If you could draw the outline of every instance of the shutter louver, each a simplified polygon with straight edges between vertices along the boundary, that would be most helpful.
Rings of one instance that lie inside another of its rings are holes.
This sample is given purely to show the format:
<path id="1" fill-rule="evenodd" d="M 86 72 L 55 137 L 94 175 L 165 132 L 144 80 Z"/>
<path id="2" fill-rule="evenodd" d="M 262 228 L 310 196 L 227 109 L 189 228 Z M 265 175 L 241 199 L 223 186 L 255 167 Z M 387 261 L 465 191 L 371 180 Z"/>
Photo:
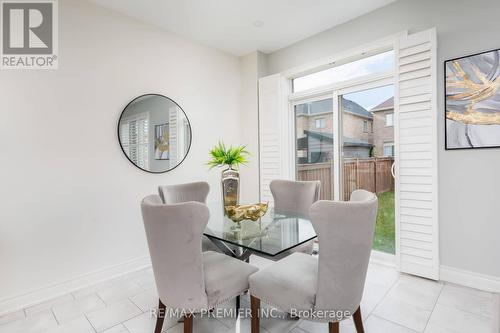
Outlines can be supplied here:
<path id="1" fill-rule="evenodd" d="M 280 75 L 278 74 L 259 79 L 259 133 L 260 167 L 260 199 L 264 202 L 272 202 L 273 198 L 269 188 L 270 182 L 275 179 L 292 179 L 293 175 L 291 171 L 294 167 L 290 165 L 290 154 L 293 153 L 290 147 L 290 142 L 286 139 L 290 128 L 288 111 L 288 100 L 289 86 L 287 80 Z"/>
<path id="2" fill-rule="evenodd" d="M 397 68 L 395 105 L 396 109 L 396 135 L 398 139 L 396 143 L 396 189 L 398 193 L 396 205 L 396 221 L 398 229 L 397 255 L 400 271 L 437 280 L 439 276 L 437 189 L 437 114 L 436 91 L 436 30 L 432 29 L 401 38 L 396 47 Z"/>
<path id="3" fill-rule="evenodd" d="M 120 131 L 120 139 L 124 150 L 126 154 L 130 159 L 130 160 L 143 169 L 147 169 L 149 166 L 149 122 L 148 118 L 144 116 L 145 117 L 139 117 L 132 119 L 124 119 Z"/>

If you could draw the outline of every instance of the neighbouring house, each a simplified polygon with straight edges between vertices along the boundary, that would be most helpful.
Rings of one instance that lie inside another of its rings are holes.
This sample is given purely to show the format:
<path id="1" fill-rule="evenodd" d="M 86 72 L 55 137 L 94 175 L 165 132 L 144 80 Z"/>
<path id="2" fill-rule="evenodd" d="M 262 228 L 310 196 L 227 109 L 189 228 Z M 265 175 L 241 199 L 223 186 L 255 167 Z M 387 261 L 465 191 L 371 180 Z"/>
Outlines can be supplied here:
<path id="1" fill-rule="evenodd" d="M 392 97 L 371 109 L 370 111 L 373 115 L 373 121 L 374 131 L 376 134 L 374 137 L 374 156 L 380 157 L 385 156 L 394 156 L 394 98 Z"/>
<path id="2" fill-rule="evenodd" d="M 295 107 L 296 119 L 297 148 L 298 164 L 320 163 L 328 162 L 333 159 L 333 99 L 325 99 L 323 100 L 300 104 Z M 363 107 L 356 103 L 347 99 L 342 98 L 341 104 L 343 112 L 343 137 L 344 145 L 343 152 L 345 158 L 365 158 L 370 157 L 370 152 L 373 146 L 373 115 Z"/>

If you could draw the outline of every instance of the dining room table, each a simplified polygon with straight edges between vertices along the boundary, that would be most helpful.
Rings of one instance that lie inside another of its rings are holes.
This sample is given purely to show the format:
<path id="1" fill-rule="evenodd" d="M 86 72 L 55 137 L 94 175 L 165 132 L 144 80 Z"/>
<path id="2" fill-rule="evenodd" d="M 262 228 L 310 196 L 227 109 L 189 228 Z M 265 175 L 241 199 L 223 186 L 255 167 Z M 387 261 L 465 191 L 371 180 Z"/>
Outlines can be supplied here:
<path id="1" fill-rule="evenodd" d="M 244 219 L 238 222 L 234 222 L 227 216 L 221 203 L 212 203 L 208 205 L 210 212 L 210 217 L 204 235 L 212 242 L 224 253 L 235 258 L 248 262 L 250 255 L 254 254 L 270 258 L 276 257 L 284 252 L 291 250 L 317 237 L 311 221 L 307 215 L 292 212 L 276 211 L 271 205 L 263 216 L 254 221 L 250 219 Z"/>

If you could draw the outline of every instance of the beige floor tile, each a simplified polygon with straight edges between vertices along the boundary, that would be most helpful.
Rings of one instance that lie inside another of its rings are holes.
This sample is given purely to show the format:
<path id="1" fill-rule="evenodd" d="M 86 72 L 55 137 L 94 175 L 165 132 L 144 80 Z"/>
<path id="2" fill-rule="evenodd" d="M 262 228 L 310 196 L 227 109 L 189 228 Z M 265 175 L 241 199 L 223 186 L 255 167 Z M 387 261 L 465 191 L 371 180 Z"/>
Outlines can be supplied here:
<path id="1" fill-rule="evenodd" d="M 426 329 L 425 333 L 445 332 L 468 333 L 491 333 L 493 328 L 493 319 L 488 317 L 481 316 L 443 305 L 437 304 L 432 314 Z"/>
<path id="2" fill-rule="evenodd" d="M 229 328 L 222 323 L 216 319 L 204 318 L 195 318 L 193 325 L 193 333 L 223 333 L 229 329 Z M 165 333 L 183 333 L 183 323 L 178 323 L 178 324 L 168 329 Z"/>
<path id="3" fill-rule="evenodd" d="M 366 332 L 375 333 L 416 333 L 416 331 L 410 329 L 392 322 L 386 320 L 376 316 L 372 315 L 364 322 L 364 327 Z"/>
<path id="4" fill-rule="evenodd" d="M 431 311 L 419 307 L 397 298 L 385 298 L 376 308 L 373 312 L 376 316 L 380 317 L 416 331 L 421 332 L 425 329 L 428 320 L 431 314 Z"/>
<path id="5" fill-rule="evenodd" d="M 493 317 L 495 313 L 495 302 L 494 296 L 492 294 L 469 288 L 453 285 L 445 285 L 438 300 L 438 304 L 440 304 L 455 308 L 460 310 L 488 317 Z"/>
<path id="6" fill-rule="evenodd" d="M 72 293 L 75 299 L 81 298 L 89 295 L 94 294 L 101 290 L 108 288 L 112 286 L 111 282 L 107 281 L 88 286 L 80 289 Z"/>
<path id="7" fill-rule="evenodd" d="M 431 311 L 434 307 L 443 287 L 442 283 L 406 275 L 402 275 L 391 289 L 387 295 L 388 298 L 394 298 L 427 310 Z"/>
<path id="8" fill-rule="evenodd" d="M 34 314 L 32 316 L 14 321 L 8 323 L 0 326 L 0 333 L 38 333 L 46 331 L 55 327 L 57 327 L 57 322 L 54 317 L 53 313 L 49 310 L 45 310 L 45 311 Z"/>
<path id="9" fill-rule="evenodd" d="M 49 310 L 55 306 L 64 303 L 74 300 L 74 298 L 71 294 L 68 294 L 61 296 L 32 306 L 31 306 L 25 309 L 26 315 L 28 317 L 44 311 Z"/>
<path id="10" fill-rule="evenodd" d="M 106 307 L 105 303 L 95 294 L 93 294 L 74 300 L 54 306 L 52 310 L 58 322 L 62 324 L 76 318 L 80 317 L 85 314 Z"/>
<path id="11" fill-rule="evenodd" d="M 328 323 L 323 323 L 303 320 L 298 327 L 303 330 L 309 333 L 328 333 Z M 340 332 L 345 333 L 355 333 L 356 331 L 352 319 L 346 319 L 342 321 L 341 320 L 340 324 Z"/>
<path id="12" fill-rule="evenodd" d="M 105 330 L 128 320 L 132 318 L 141 314 L 143 312 L 129 300 L 126 300 L 121 302 L 112 304 L 102 309 L 91 312 L 86 315 L 93 327 L 99 332 Z"/>
<path id="13" fill-rule="evenodd" d="M 82 315 L 80 318 L 69 321 L 63 324 L 48 330 L 42 332 L 44 333 L 95 333 L 95 331 L 87 319 Z"/>
<path id="14" fill-rule="evenodd" d="M 234 319 L 232 323 L 233 325 L 224 333 L 250 333 L 251 331 L 251 318 L 237 318 L 239 319 Z M 261 325 L 260 329 L 260 333 L 271 333 L 263 327 Z"/>
<path id="15" fill-rule="evenodd" d="M 154 309 L 158 308 L 159 301 L 159 297 L 156 291 L 156 290 L 151 289 L 146 291 L 145 291 L 138 294 L 130 297 L 130 300 L 135 304 L 144 312 L 149 312 Z"/>
<path id="16" fill-rule="evenodd" d="M 144 292 L 145 290 L 132 281 L 127 281 L 124 280 L 120 281 L 116 281 L 111 287 L 103 289 L 97 292 L 97 295 L 108 305 L 113 303 L 122 301 L 128 298 Z"/>
<path id="17" fill-rule="evenodd" d="M 130 333 L 126 327 L 121 324 L 120 324 L 113 327 L 102 332 L 103 333 Z"/>
<path id="18" fill-rule="evenodd" d="M 139 316 L 133 318 L 123 323 L 123 325 L 127 328 L 130 333 L 150 333 L 154 332 L 154 330 L 156 323 L 156 318 L 151 314 L 146 312 Z M 178 318 L 165 318 L 163 325 L 162 332 L 166 331 L 170 328 L 178 324 Z"/>

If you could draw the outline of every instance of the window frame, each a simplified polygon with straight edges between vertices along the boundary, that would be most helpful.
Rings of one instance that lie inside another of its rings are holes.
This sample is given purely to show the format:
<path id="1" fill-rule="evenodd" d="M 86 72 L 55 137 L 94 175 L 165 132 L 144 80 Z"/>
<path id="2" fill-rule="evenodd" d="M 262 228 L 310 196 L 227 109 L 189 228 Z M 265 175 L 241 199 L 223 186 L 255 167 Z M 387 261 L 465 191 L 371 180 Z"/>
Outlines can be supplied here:
<path id="1" fill-rule="evenodd" d="M 394 127 L 394 110 L 393 112 L 387 113 L 385 115 L 385 127 Z M 390 116 L 391 122 L 391 124 L 388 124 L 388 116 Z"/>
<path id="2" fill-rule="evenodd" d="M 305 91 L 309 91 L 326 86 L 341 84 L 345 82 L 356 80 L 358 78 L 367 76 L 376 75 L 385 72 L 389 70 L 383 70 L 371 73 L 353 77 L 343 80 L 335 81 L 307 89 L 304 89 L 299 91 L 295 91 L 295 80 L 311 75 L 320 73 L 331 69 L 338 68 L 359 61 L 367 59 L 389 52 L 395 52 L 393 47 L 387 47 L 385 48 L 375 49 L 371 51 L 361 53 L 360 55 L 348 57 L 348 58 L 340 60 L 336 62 L 331 62 L 328 66 L 309 72 L 291 78 L 292 93 L 300 93 Z M 396 58 L 395 53 L 393 58 L 394 62 L 393 67 L 395 66 L 395 62 Z"/>
<path id="3" fill-rule="evenodd" d="M 317 129 L 321 129 L 326 128 L 326 118 L 324 117 L 321 117 L 313 119 L 315 120 L 315 128 Z M 318 125 L 318 120 L 320 124 L 320 126 L 318 126 Z"/>
<path id="4" fill-rule="evenodd" d="M 395 142 L 393 141 L 387 141 L 383 143 L 383 156 L 386 157 L 394 157 L 395 155 Z M 385 152 L 386 147 L 391 147 L 392 153 L 391 155 L 386 155 Z"/>

